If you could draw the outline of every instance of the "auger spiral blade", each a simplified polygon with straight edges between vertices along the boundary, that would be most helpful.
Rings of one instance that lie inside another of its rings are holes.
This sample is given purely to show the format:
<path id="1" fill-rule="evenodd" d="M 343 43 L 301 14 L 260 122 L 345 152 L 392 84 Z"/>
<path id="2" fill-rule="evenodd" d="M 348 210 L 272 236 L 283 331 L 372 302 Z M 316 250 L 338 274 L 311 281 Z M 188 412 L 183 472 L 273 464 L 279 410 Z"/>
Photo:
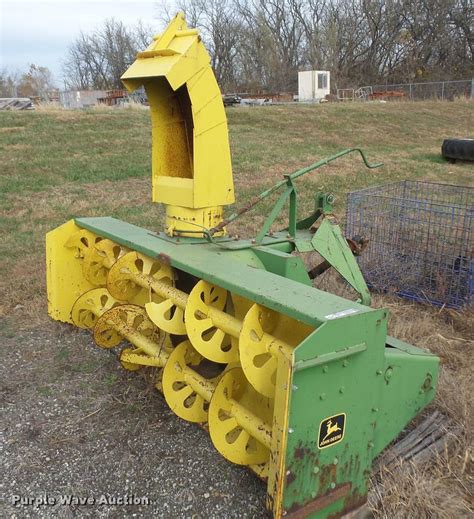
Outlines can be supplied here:
<path id="1" fill-rule="evenodd" d="M 279 354 L 291 359 L 293 348 L 297 345 L 312 331 L 310 327 L 292 320 L 260 305 L 254 304 L 244 318 L 239 340 L 240 361 L 245 375 L 255 389 L 260 393 L 270 398 L 275 398 L 275 387 Z"/>
<path id="2" fill-rule="evenodd" d="M 79 297 L 74 304 L 71 311 L 71 317 L 74 324 L 79 327 L 89 329 L 94 327 L 99 317 L 104 313 L 120 303 L 108 292 L 106 288 L 96 288 L 86 292 Z"/>
<path id="3" fill-rule="evenodd" d="M 172 268 L 144 255 L 134 252 L 130 252 L 119 259 L 109 271 L 107 279 L 107 286 L 117 298 L 124 301 L 141 303 L 145 305 L 149 316 L 156 326 L 168 333 L 179 335 L 186 335 L 183 310 L 186 303 L 186 294 L 174 287 L 174 277 Z"/>
<path id="4" fill-rule="evenodd" d="M 152 281 L 158 281 L 167 286 L 173 285 L 173 275 L 171 267 L 165 265 L 142 254 L 135 252 L 129 252 L 120 258 L 109 271 L 107 278 L 107 287 L 110 293 L 119 300 L 124 301 L 131 301 L 144 288 L 152 291 Z"/>
<path id="5" fill-rule="evenodd" d="M 175 335 L 186 335 L 186 328 L 184 320 L 184 313 L 183 309 L 179 307 L 170 299 L 166 299 L 159 303 L 151 302 L 144 304 L 148 315 L 157 327 L 164 330 L 168 333 Z"/>
<path id="6" fill-rule="evenodd" d="M 108 239 L 102 239 L 96 242 L 93 246 L 89 247 L 84 250 L 83 269 L 83 274 L 86 280 L 96 286 L 106 286 L 108 271 L 121 255 L 125 253 L 127 249 L 125 249 L 119 245 Z"/>
<path id="7" fill-rule="evenodd" d="M 225 364 L 237 362 L 239 358 L 238 343 L 238 338 L 240 331 L 241 323 L 238 319 L 224 311 L 229 293 L 224 289 L 201 280 L 195 285 L 188 298 L 185 313 L 186 332 L 194 348 L 206 358 L 215 362 Z"/>
<path id="8" fill-rule="evenodd" d="M 80 229 L 69 236 L 65 243 L 65 247 L 76 250 L 76 259 L 83 259 L 89 250 L 93 248 L 95 244 L 100 238 L 96 235 L 89 231 L 85 229 Z"/>
<path id="9" fill-rule="evenodd" d="M 198 372 L 207 362 L 204 357 L 195 350 L 189 341 L 184 341 L 176 347 L 171 354 L 163 371 L 162 386 L 164 396 L 171 410 L 181 418 L 191 422 L 207 422 L 209 404 L 222 370 L 222 366 L 212 366 L 218 370 L 214 369 L 213 377 L 207 378 Z"/>
<path id="10" fill-rule="evenodd" d="M 256 465 L 268 463 L 270 457 L 271 441 L 271 428 L 273 409 L 273 401 L 258 394 L 248 382 L 242 370 L 237 367 L 225 372 L 216 387 L 211 400 L 208 419 L 210 436 L 216 449 L 226 458 L 234 463 L 242 465 Z"/>
<path id="11" fill-rule="evenodd" d="M 101 316 L 94 327 L 94 340 L 100 347 L 108 349 L 116 347 L 125 339 L 141 351 L 140 352 L 159 360 L 158 364 L 161 368 L 165 364 L 171 349 L 171 343 L 168 335 L 154 326 L 143 308 L 137 305 L 125 304 L 111 309 Z"/>

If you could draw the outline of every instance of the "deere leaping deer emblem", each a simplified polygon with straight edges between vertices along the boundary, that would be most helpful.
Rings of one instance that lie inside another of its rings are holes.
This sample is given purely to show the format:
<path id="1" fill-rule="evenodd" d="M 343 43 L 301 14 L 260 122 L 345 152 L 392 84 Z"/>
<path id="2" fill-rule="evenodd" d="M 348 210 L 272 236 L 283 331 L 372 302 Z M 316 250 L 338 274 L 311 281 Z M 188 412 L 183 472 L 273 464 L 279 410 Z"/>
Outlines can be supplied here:
<path id="1" fill-rule="evenodd" d="M 327 418 L 321 421 L 319 431 L 318 445 L 320 449 L 331 446 L 342 441 L 344 434 L 346 413 L 342 413 Z"/>

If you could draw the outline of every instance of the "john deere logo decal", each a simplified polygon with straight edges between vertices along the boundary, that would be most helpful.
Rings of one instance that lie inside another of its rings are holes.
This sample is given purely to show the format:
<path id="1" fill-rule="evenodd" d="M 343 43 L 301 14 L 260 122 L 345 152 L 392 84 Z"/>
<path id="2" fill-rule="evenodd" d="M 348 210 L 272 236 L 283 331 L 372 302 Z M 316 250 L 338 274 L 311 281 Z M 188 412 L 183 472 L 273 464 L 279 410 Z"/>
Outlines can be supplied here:
<path id="1" fill-rule="evenodd" d="M 326 418 L 320 423 L 318 445 L 319 449 L 321 449 L 334 445 L 342 440 L 344 436 L 346 416 L 345 412 Z"/>

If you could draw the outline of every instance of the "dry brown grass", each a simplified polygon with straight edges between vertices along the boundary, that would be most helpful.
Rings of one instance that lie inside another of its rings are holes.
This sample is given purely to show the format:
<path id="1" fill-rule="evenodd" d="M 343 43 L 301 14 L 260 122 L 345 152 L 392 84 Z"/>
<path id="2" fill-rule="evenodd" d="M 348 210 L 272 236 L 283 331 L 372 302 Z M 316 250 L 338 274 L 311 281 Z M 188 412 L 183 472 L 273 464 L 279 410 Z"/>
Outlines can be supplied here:
<path id="1" fill-rule="evenodd" d="M 468 472 L 472 470 L 472 451 L 465 448 L 461 445 L 456 445 L 442 454 L 430 464 L 422 467 L 400 466 L 390 472 L 382 472 L 373 499 L 373 509 L 375 517 L 387 518 L 430 518 L 449 519 L 466 517 L 472 517 L 472 495 L 469 487 L 471 483 Z"/>
<path id="2" fill-rule="evenodd" d="M 423 414 L 423 417 L 437 409 L 447 417 L 447 427 L 462 430 L 442 453 L 426 463 L 415 465 L 409 463 L 401 464 L 391 471 L 383 470 L 375 477 L 371 502 L 375 516 L 382 518 L 403 517 L 438 518 L 449 519 L 461 517 L 472 517 L 473 462 L 472 431 L 474 426 L 472 414 L 472 373 L 474 365 L 472 354 L 474 326 L 474 314 L 468 309 L 461 312 L 401 301 L 397 298 L 386 296 L 374 296 L 374 306 L 388 308 L 390 312 L 389 334 L 437 354 L 441 360 L 440 376 L 436 399 Z"/>
<path id="3" fill-rule="evenodd" d="M 54 102 L 45 101 L 35 104 L 35 110 L 41 112 L 47 113 L 50 112 L 54 112 L 52 113 L 67 111 L 67 109 L 63 107 L 63 105 L 58 102 Z"/>
<path id="4" fill-rule="evenodd" d="M 1 275 L 0 317 L 5 324 L 2 331 L 16 335 L 18 331 L 46 325 L 44 234 L 74 215 L 89 216 L 112 215 L 149 228 L 160 229 L 163 214 L 150 203 L 148 120 L 142 109 L 120 110 L 102 107 L 93 112 L 58 110 L 54 107 L 45 107 L 43 114 L 7 114 L 4 127 L 0 128 L 0 140 L 5 168 L 1 176 L 9 190 L 2 194 L 0 212 L 2 254 L 0 259 Z M 320 189 L 335 192 L 338 197 L 336 214 L 343 219 L 345 192 L 361 187 L 407 178 L 472 184 L 472 167 L 467 164 L 450 165 L 438 160 L 442 136 L 468 133 L 472 101 L 460 100 L 454 103 L 431 102 L 390 105 L 325 106 L 312 109 L 279 107 L 229 110 L 238 208 L 253 195 L 280 179 L 282 175 L 349 145 L 361 145 L 368 150 L 370 160 L 384 160 L 387 166 L 380 170 L 364 170 L 357 158 L 348 158 L 324 168 L 301 186 L 301 214 L 312 208 L 314 191 Z M 420 467 L 407 465 L 378 475 L 371 501 L 376 517 L 429 517 L 452 518 L 469 516 L 472 486 L 472 356 L 474 318 L 471 311 L 460 312 L 411 303 L 389 296 L 374 295 L 374 305 L 390 309 L 390 334 L 418 346 L 429 349 L 441 357 L 441 372 L 436 400 L 424 413 L 440 410 L 454 426 L 460 426 L 463 432 L 444 454 Z M 259 229 L 270 207 L 268 202 L 230 231 L 250 237 Z M 337 283 L 329 274 L 320 280 L 321 288 L 349 297 L 345 284 Z M 53 182 L 30 189 L 33 180 L 40 180 L 53 173 Z M 74 135 L 68 142 L 58 144 L 54 155 L 51 151 L 61 134 Z M 137 163 L 143 164 L 143 171 L 126 177 Z M 114 177 L 113 173 L 124 163 L 123 176 Z M 49 371 L 56 369 L 46 356 Z M 80 397 L 89 398 L 86 388 Z M 75 172 L 80 163 L 79 180 Z M 274 228 L 283 224 L 280 218 Z"/>

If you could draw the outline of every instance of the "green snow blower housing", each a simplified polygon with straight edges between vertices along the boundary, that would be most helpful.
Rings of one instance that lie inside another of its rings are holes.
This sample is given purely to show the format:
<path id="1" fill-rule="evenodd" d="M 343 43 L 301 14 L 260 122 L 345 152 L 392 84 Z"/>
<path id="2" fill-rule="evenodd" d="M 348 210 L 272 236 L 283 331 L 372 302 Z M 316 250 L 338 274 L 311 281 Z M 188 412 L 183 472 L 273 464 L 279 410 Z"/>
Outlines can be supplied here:
<path id="1" fill-rule="evenodd" d="M 249 467 L 267 484 L 267 505 L 275 517 L 341 517 L 362 507 L 367 500 L 367 484 L 373 460 L 434 397 L 437 382 L 439 358 L 387 335 L 387 310 L 370 308 L 370 295 L 354 256 L 362 250 L 364 241 L 345 239 L 332 213 L 332 196 L 316 193 L 314 212 L 299 220 L 295 179 L 349 153 L 360 153 L 367 167 L 379 167 L 368 163 L 361 149 L 348 149 L 290 175 L 225 220 L 222 207 L 233 202 L 233 188 L 226 118 L 221 95 L 211 68 L 208 55 L 195 29 L 188 29 L 182 15 L 177 15 L 122 77 L 130 91 L 144 84 L 149 101 L 153 123 L 153 200 L 166 204 L 166 225 L 162 232 L 150 231 L 110 217 L 76 218 L 47 234 L 47 274 L 49 313 L 53 319 L 91 329 L 98 347 L 118 349 L 121 365 L 131 372 L 153 366 L 157 371 L 156 385 L 173 411 L 182 419 L 205 425 L 217 450 L 231 462 Z M 281 194 L 254 240 L 241 240 L 227 235 L 226 226 L 269 195 Z M 359 294 L 356 302 L 313 288 L 313 278 L 332 267 Z M 286 206 L 289 211 L 287 228 L 272 233 L 275 219 Z M 301 256 L 316 251 L 323 260 L 308 270 Z"/>

